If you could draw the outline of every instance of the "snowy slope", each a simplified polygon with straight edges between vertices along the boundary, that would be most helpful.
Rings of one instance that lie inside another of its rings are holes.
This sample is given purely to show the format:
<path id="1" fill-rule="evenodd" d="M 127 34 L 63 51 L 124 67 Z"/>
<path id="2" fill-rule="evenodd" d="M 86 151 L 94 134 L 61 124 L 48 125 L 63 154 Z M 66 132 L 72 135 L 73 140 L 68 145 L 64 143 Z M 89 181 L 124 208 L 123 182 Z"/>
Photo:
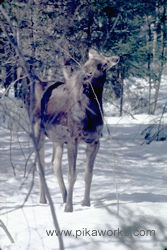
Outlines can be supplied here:
<path id="1" fill-rule="evenodd" d="M 81 202 L 84 190 L 84 184 L 83 177 L 85 160 L 84 145 L 80 146 L 77 165 L 78 174 L 74 192 L 74 213 L 64 213 L 64 209 L 58 185 L 50 163 L 52 152 L 50 141 L 46 143 L 46 171 L 47 181 L 55 206 L 60 226 L 64 230 L 72 230 L 72 236 L 63 236 L 66 249 L 89 250 L 95 249 L 100 250 L 114 250 L 141 249 L 146 250 L 150 249 L 161 250 L 167 247 L 167 172 L 166 168 L 167 164 L 167 142 L 154 142 L 149 145 L 145 144 L 141 135 L 141 131 L 151 122 L 150 118 L 145 115 L 139 115 L 134 118 L 126 117 L 122 119 L 115 117 L 106 117 L 106 121 L 111 132 L 112 136 L 108 136 L 105 129 L 101 141 L 101 147 L 97 157 L 94 172 L 91 194 L 92 202 L 91 207 L 81 207 Z M 23 202 L 31 184 L 32 174 L 28 174 L 31 168 L 31 159 L 27 166 L 26 173 L 27 179 L 24 178 L 25 160 L 31 152 L 30 142 L 21 132 L 17 134 L 13 134 L 11 157 L 16 170 L 16 177 L 13 176 L 9 151 L 10 147 L 10 134 L 8 130 L 0 128 L 0 167 L 1 171 L 0 180 L 0 219 L 5 223 L 15 242 L 14 244 L 10 243 L 9 239 L 0 226 L 0 248 L 4 250 L 10 249 L 33 250 L 39 249 L 52 250 L 58 249 L 58 242 L 57 237 L 53 232 L 53 236 L 48 236 L 47 232 L 54 229 L 48 205 L 39 205 L 39 197 L 38 176 L 35 174 L 35 183 L 30 197 L 23 208 L 18 208 Z M 63 160 L 63 171 L 67 183 L 67 158 L 65 153 Z M 148 230 L 153 230 L 155 234 L 146 236 Z M 105 230 L 106 236 L 99 235 L 100 230 Z M 133 236 L 135 232 L 141 234 L 141 236 Z"/>

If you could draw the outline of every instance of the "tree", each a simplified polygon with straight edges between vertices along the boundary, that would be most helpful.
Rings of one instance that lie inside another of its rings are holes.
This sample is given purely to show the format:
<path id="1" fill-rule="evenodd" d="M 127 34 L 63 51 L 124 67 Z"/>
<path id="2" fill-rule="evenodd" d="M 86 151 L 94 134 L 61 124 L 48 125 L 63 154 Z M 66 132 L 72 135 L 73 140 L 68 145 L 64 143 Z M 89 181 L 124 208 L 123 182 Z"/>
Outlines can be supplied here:
<path id="1" fill-rule="evenodd" d="M 148 80 L 148 113 L 155 113 L 161 77 L 166 58 L 166 1 L 162 0 L 150 0 L 152 1 L 140 0 L 126 1 L 120 0 L 116 1 L 104 0 L 74 0 L 67 1 L 37 0 L 23 1 L 14 0 L 3 3 L 15 28 L 15 32 L 17 36 L 17 41 L 30 68 L 38 75 L 46 80 L 63 80 L 62 67 L 66 66 L 70 72 L 77 69 L 86 59 L 89 47 L 93 47 L 107 55 L 115 54 L 121 56 L 120 64 L 118 68 L 119 72 L 114 75 L 115 83 L 117 82 L 121 92 L 120 106 L 120 110 L 123 110 L 123 90 L 124 80 L 130 77 L 142 78 Z M 7 58 L 10 58 L 10 65 L 11 69 L 10 71 L 4 56 L 2 60 L 4 70 L 8 67 L 7 72 L 11 71 L 12 81 L 15 79 L 13 66 L 21 67 L 16 55 L 10 53 L 6 43 L 5 49 Z M 107 88 L 114 88 L 113 80 L 108 79 Z M 1 32 L 0 37 L 2 41 L 6 37 Z M 24 70 L 21 76 L 25 75 Z M 15 74 L 17 76 L 17 68 Z"/>

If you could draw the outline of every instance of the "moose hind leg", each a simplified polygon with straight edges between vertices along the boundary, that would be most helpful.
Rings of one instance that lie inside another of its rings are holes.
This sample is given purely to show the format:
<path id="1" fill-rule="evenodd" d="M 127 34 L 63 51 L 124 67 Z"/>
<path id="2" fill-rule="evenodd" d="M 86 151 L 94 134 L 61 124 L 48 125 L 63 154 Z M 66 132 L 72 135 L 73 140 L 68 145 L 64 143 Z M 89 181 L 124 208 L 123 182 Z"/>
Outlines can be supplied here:
<path id="1" fill-rule="evenodd" d="M 57 177 L 59 185 L 62 195 L 63 200 L 64 204 L 66 202 L 67 194 L 66 188 L 64 183 L 62 171 L 62 162 L 63 148 L 63 144 L 59 143 L 53 143 L 53 155 L 52 162 L 54 169 L 54 171 Z"/>
<path id="2" fill-rule="evenodd" d="M 96 142 L 89 144 L 88 144 L 86 152 L 86 156 L 87 158 L 86 162 L 85 177 L 85 188 L 84 199 L 82 203 L 83 206 L 90 206 L 90 191 L 92 179 L 93 173 L 93 169 L 94 163 L 99 147 L 99 141 L 96 141 Z"/>
<path id="3" fill-rule="evenodd" d="M 76 179 L 76 167 L 77 149 L 77 142 L 72 143 L 68 144 L 68 160 L 69 166 L 68 181 L 68 185 L 67 200 L 65 208 L 65 212 L 72 212 L 73 210 L 73 202 L 72 204 L 73 196 L 73 190 Z"/>
<path id="4" fill-rule="evenodd" d="M 44 204 L 48 203 L 47 202 L 45 194 L 45 189 L 44 184 L 41 177 L 42 174 L 45 174 L 45 165 L 44 152 L 45 136 L 41 130 L 40 127 L 40 123 L 39 121 L 35 123 L 34 128 L 34 134 L 35 138 L 34 138 L 36 142 L 35 144 L 36 150 L 38 153 L 36 155 L 37 166 L 37 170 L 39 175 L 40 189 L 40 203 Z"/>
<path id="5" fill-rule="evenodd" d="M 38 165 L 38 170 L 40 178 L 40 203 L 45 204 L 47 203 L 46 197 L 45 190 L 42 178 L 41 179 L 41 175 L 42 173 L 40 173 L 41 171 L 39 168 L 39 163 Z M 43 144 L 40 149 L 39 156 L 40 154 L 40 159 L 42 170 L 43 174 L 45 174 L 45 168 L 44 153 L 44 137 L 43 139 Z M 42 135 L 43 137 L 45 136 L 43 135 Z"/>

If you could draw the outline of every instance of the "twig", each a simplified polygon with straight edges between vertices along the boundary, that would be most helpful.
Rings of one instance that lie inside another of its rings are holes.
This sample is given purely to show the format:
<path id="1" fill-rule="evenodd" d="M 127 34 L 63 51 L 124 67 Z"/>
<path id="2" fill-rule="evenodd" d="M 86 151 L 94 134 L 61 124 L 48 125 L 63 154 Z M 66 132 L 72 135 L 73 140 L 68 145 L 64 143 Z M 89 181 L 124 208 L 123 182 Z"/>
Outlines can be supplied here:
<path id="1" fill-rule="evenodd" d="M 2 99 L 5 97 L 11 87 L 13 87 L 16 82 L 23 79 L 27 77 L 27 75 L 20 77 L 14 81 L 10 83 L 10 84 L 5 90 L 1 98 Z"/>
<path id="2" fill-rule="evenodd" d="M 24 179 L 26 176 L 26 172 L 28 163 L 31 157 L 34 152 L 35 151 L 33 151 L 29 153 L 29 155 L 26 160 L 24 170 Z"/>
<path id="3" fill-rule="evenodd" d="M 17 137 L 19 145 L 21 152 L 24 157 L 25 161 L 27 162 L 26 156 L 23 149 L 19 138 L 19 134 L 17 132 Z"/>
<path id="4" fill-rule="evenodd" d="M 19 114 L 15 113 L 11 115 L 8 111 L 9 110 L 5 110 L 5 111 L 9 118 L 13 120 L 13 121 L 18 123 L 18 121 L 15 116 L 16 114 L 16 116 Z M 29 130 L 26 129 L 21 123 L 22 122 L 19 122 L 19 126 L 29 135 Z M 4 108 L 5 105 L 3 105 L 5 104 L 0 101 L 0 105 Z"/>
<path id="5" fill-rule="evenodd" d="M 39 138 L 35 138 L 34 134 L 36 133 L 33 130 L 32 136 L 32 138 L 31 136 L 33 142 L 36 155 L 36 159 L 38 164 L 39 172 L 40 177 L 43 185 L 44 187 L 45 193 L 49 203 L 49 205 L 51 212 L 55 228 L 59 232 L 60 230 L 57 218 L 55 211 L 54 204 L 51 197 L 48 186 L 46 182 L 46 181 L 43 168 L 41 161 L 41 160 L 38 148 L 39 148 L 39 143 L 41 134 L 39 132 Z M 59 233 L 58 237 L 60 250 L 64 250 L 64 245 L 63 240 L 61 235 Z"/>
<path id="6" fill-rule="evenodd" d="M 14 243 L 14 240 L 7 228 L 1 219 L 0 220 L 0 227 L 2 227 L 2 228 L 8 237 L 11 243 Z"/>
<path id="7" fill-rule="evenodd" d="M 123 112 L 129 115 L 135 120 L 137 120 L 132 113 L 124 109 L 123 108 Z M 119 106 L 115 104 L 111 101 L 110 101 L 112 105 L 116 107 L 117 108 L 119 108 Z"/>
<path id="8" fill-rule="evenodd" d="M 110 31 L 111 34 L 114 30 L 117 24 L 121 14 L 119 13 L 115 20 L 115 21 Z"/>
<path id="9" fill-rule="evenodd" d="M 35 167 L 36 159 L 33 165 L 33 170 L 31 184 L 28 192 L 26 196 L 22 205 L 23 207 L 24 205 L 27 201 L 32 191 L 34 184 L 35 172 L 36 168 Z"/>
<path id="10" fill-rule="evenodd" d="M 12 141 L 13 139 L 12 130 L 10 130 L 10 161 L 13 171 L 14 176 L 16 176 L 15 167 L 12 160 Z"/>

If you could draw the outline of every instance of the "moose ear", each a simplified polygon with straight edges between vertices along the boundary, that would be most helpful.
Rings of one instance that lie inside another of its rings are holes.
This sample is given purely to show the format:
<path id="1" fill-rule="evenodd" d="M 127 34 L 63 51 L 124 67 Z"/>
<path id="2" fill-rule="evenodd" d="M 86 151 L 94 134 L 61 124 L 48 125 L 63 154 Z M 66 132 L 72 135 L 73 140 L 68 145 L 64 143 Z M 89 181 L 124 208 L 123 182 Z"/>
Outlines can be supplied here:
<path id="1" fill-rule="evenodd" d="M 97 57 L 99 57 L 99 55 L 97 51 L 93 49 L 90 49 L 89 52 L 88 56 L 90 60 L 91 59 Z"/>
<path id="2" fill-rule="evenodd" d="M 119 62 L 119 57 L 117 56 L 112 56 L 108 58 L 106 65 L 106 70 L 108 70 L 114 66 Z"/>

